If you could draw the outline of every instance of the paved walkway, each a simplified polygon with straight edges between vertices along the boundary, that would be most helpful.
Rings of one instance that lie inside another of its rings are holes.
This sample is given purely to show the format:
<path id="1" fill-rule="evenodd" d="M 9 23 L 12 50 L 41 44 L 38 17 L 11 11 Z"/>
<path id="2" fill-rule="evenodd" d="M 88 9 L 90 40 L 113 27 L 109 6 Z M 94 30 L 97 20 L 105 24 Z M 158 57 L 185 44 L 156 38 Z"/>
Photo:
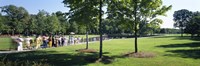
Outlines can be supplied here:
<path id="1" fill-rule="evenodd" d="M 35 51 L 33 50 L 24 50 L 22 51 L 0 51 L 0 54 L 4 54 L 13 53 L 26 52 L 31 51 Z"/>

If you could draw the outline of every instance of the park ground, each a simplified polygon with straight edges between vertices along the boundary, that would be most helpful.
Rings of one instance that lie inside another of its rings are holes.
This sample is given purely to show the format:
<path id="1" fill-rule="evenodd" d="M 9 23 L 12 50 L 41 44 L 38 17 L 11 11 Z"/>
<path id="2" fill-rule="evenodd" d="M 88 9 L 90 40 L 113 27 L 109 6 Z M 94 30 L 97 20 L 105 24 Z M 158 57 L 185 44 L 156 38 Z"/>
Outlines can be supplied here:
<path id="1" fill-rule="evenodd" d="M 162 36 L 139 38 L 138 42 L 139 52 L 155 53 L 154 54 L 156 55 L 154 57 L 148 58 L 143 58 L 127 57 L 123 55 L 127 53 L 135 51 L 134 50 L 134 40 L 133 38 L 123 39 L 115 39 L 107 40 L 103 42 L 103 54 L 105 57 L 109 57 L 105 60 L 98 62 L 97 63 L 96 58 L 98 58 L 98 52 L 96 53 L 84 53 L 76 52 L 77 48 L 78 49 L 86 48 L 84 44 L 80 45 L 75 45 L 62 47 L 54 48 L 43 49 L 29 52 L 14 53 L 8 54 L 0 54 L 0 59 L 1 57 L 0 64 L 3 65 L 10 66 L 17 65 L 21 65 L 21 64 L 25 66 L 35 65 L 48 66 L 48 65 L 53 66 L 77 66 L 81 65 L 92 66 L 200 66 L 200 40 L 198 39 L 192 39 L 188 36 L 184 37 L 180 37 L 177 35 L 164 35 Z M 92 49 L 99 50 L 99 42 L 89 43 L 89 48 Z M 2 44 L 0 48 L 2 48 Z M 4 39 L 6 42 L 5 38 Z"/>

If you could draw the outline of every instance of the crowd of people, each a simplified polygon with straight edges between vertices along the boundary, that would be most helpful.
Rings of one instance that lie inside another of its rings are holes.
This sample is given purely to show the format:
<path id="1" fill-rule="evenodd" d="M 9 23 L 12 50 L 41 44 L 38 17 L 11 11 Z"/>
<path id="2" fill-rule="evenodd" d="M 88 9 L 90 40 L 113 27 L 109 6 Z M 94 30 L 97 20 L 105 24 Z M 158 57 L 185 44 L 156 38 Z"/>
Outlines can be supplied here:
<path id="1" fill-rule="evenodd" d="M 82 39 L 79 35 L 78 37 L 72 36 L 61 36 L 55 35 L 57 36 L 53 36 L 49 35 L 51 36 L 43 35 L 44 36 L 39 35 L 37 36 L 34 37 L 36 38 L 27 36 L 26 37 L 18 36 L 13 36 L 12 38 L 14 43 L 13 44 L 18 46 L 14 47 L 18 50 L 16 51 L 22 51 L 23 49 L 27 49 L 31 50 L 33 49 L 48 48 L 55 47 L 64 46 L 77 44 L 83 41 L 83 37 Z"/>

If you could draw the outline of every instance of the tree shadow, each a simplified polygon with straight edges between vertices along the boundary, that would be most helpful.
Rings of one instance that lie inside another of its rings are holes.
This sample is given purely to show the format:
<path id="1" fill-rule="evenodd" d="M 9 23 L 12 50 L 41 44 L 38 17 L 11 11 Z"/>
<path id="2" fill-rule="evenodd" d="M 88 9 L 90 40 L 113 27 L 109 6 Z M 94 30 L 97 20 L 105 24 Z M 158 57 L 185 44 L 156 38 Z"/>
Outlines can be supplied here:
<path id="1" fill-rule="evenodd" d="M 1 58 L 0 61 L 3 61 L 4 59 L 4 62 L 9 61 L 16 62 L 20 65 L 26 65 L 24 64 L 28 61 L 31 62 L 35 62 L 39 63 L 52 65 L 55 66 L 82 66 L 92 63 L 96 63 L 98 59 L 99 59 L 98 56 L 98 52 L 94 53 L 85 53 L 81 52 L 69 54 L 70 53 L 59 53 L 55 51 L 32 51 L 28 52 L 23 52 L 17 53 L 5 54 L 1 54 L 0 57 Z M 102 60 L 100 61 L 97 62 L 99 62 L 104 64 L 108 64 L 112 63 L 117 56 L 103 56 Z M 105 52 L 102 54 L 109 54 L 109 52 Z"/>
<path id="2" fill-rule="evenodd" d="M 187 58 L 200 59 L 200 49 L 191 49 L 187 50 L 184 49 L 180 50 L 175 50 L 165 51 L 167 52 L 171 52 L 176 54 L 167 54 L 164 56 L 173 56 L 177 57 L 178 55 L 178 57 Z"/>
<path id="3" fill-rule="evenodd" d="M 169 56 L 178 57 L 187 58 L 200 59 L 200 51 L 199 46 L 200 48 L 200 42 L 193 42 L 191 43 L 178 44 L 174 44 L 164 45 L 157 46 L 155 47 L 169 48 L 176 48 L 185 47 L 189 47 L 192 49 L 183 49 L 169 50 L 165 52 L 170 52 L 174 54 L 165 54 L 165 56 Z"/>
<path id="4" fill-rule="evenodd" d="M 191 47 L 195 48 L 196 47 L 200 47 L 200 42 L 193 42 L 191 43 L 178 44 L 173 44 L 163 45 L 155 46 L 157 47 L 170 48 L 185 47 Z"/>
<path id="5" fill-rule="evenodd" d="M 191 40 L 196 41 L 200 41 L 200 37 L 196 37 L 196 36 L 192 38 L 191 36 L 182 36 L 184 37 L 178 36 L 173 36 L 175 37 L 174 40 Z"/>
<path id="6" fill-rule="evenodd" d="M 184 37 L 178 36 L 156 36 L 152 38 L 175 38 L 172 40 L 187 40 L 190 39 L 188 40 L 200 41 L 200 37 L 195 37 L 191 38 L 190 36 L 182 36 Z"/>
<path id="7" fill-rule="evenodd" d="M 31 51 L 29 52 L 14 53 L 8 54 L 2 54 L 0 55 L 1 61 L 4 57 L 5 58 L 4 61 L 9 61 L 16 62 L 20 65 L 22 65 L 26 63 L 27 61 L 31 62 L 35 62 L 45 64 L 45 63 L 50 65 L 57 66 L 81 66 L 86 65 L 92 63 L 96 63 L 96 62 L 98 59 L 98 53 L 71 53 L 73 54 L 65 53 L 59 53 L 55 51 Z M 117 56 L 104 56 L 104 58 L 100 61 L 98 62 L 105 64 L 109 64 L 113 62 L 116 57 Z M 109 52 L 105 52 L 102 54 L 109 54 Z"/>

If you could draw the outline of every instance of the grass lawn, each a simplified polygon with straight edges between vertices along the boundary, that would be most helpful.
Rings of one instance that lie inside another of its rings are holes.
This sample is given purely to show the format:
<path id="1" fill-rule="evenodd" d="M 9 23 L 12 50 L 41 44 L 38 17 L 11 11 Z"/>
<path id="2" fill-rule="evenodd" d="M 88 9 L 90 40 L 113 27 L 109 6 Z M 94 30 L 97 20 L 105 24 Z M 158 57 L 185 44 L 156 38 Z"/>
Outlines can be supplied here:
<path id="1" fill-rule="evenodd" d="M 155 37 L 143 38 L 139 38 L 138 43 L 139 51 L 142 52 L 151 52 L 156 54 L 156 56 L 152 58 L 141 58 L 127 57 L 121 56 L 125 53 L 134 51 L 134 40 L 133 38 L 129 39 L 115 39 L 104 41 L 103 48 L 103 53 L 105 56 L 109 56 L 112 60 L 112 61 L 97 62 L 93 61 L 98 57 L 98 53 L 80 53 L 75 51 L 75 50 L 85 48 L 85 45 L 76 45 L 64 47 L 43 49 L 31 52 L 28 52 L 11 54 L 3 55 L 5 54 L 0 54 L 0 58 L 5 58 L 4 62 L 5 61 L 9 60 L 8 64 L 13 61 L 13 64 L 17 62 L 17 64 L 22 64 L 26 65 L 30 64 L 34 65 L 35 64 L 43 66 L 42 64 L 57 66 L 75 66 L 79 65 L 96 66 L 105 66 L 103 65 L 110 66 L 199 66 L 200 64 L 200 40 L 193 40 L 189 38 L 191 37 L 178 37 L 175 35 L 169 35 L 165 36 Z M 99 48 L 99 42 L 95 42 L 97 43 L 90 43 L 89 48 L 98 50 Z M 2 64 L 1 61 L 0 64 Z"/>
<path id="2" fill-rule="evenodd" d="M 11 43 L 11 38 L 7 38 L 9 37 L 5 38 L 0 38 L 0 50 L 8 50 L 10 48 L 12 41 Z"/>

